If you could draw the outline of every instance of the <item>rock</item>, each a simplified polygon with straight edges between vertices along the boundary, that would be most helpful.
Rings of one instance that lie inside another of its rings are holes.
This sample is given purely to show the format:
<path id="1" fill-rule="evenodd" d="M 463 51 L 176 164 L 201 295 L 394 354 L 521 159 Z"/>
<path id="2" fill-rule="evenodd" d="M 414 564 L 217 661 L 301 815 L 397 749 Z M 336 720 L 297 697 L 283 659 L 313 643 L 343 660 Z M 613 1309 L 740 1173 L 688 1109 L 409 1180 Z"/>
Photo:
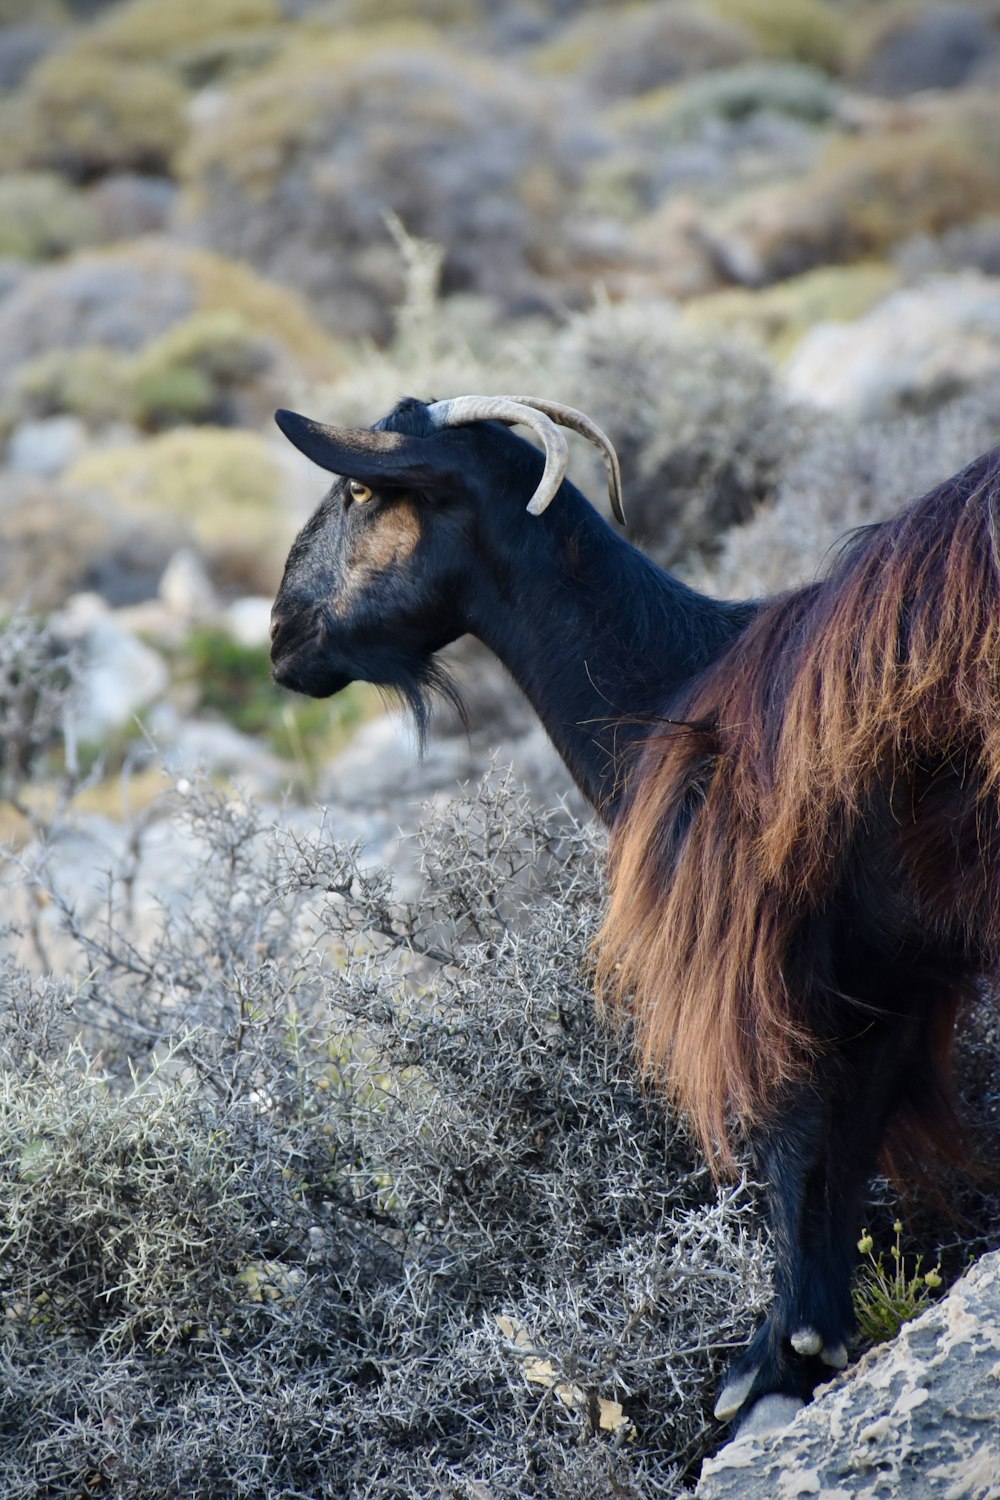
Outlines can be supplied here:
<path id="1" fill-rule="evenodd" d="M 38 477 L 51 477 L 63 471 L 79 458 L 87 446 L 88 437 L 85 425 L 80 418 L 72 415 L 60 415 L 20 424 L 14 431 L 8 443 L 6 458 L 7 465 L 14 473 Z"/>
<path id="2" fill-rule="evenodd" d="M 232 602 L 221 615 L 220 622 L 238 644 L 247 647 L 266 647 L 270 640 L 270 620 L 272 600 L 270 596 L 246 596 Z"/>
<path id="3" fill-rule="evenodd" d="M 210 618 L 218 612 L 218 600 L 204 563 L 196 551 L 190 548 L 181 548 L 174 554 L 163 573 L 158 590 L 159 596 L 168 609 L 185 620 L 194 621 Z"/>
<path id="4" fill-rule="evenodd" d="M 137 238 L 142 235 L 157 233 L 165 229 L 177 195 L 176 187 L 169 179 L 130 173 L 118 173 L 105 178 L 91 191 L 90 200 L 103 228 L 103 238 L 108 240 Z"/>
<path id="5" fill-rule="evenodd" d="M 991 381 L 1000 381 L 1000 280 L 971 272 L 950 277 L 942 277 L 893 293 L 863 317 L 850 324 L 820 324 L 807 333 L 785 371 L 786 388 L 793 399 L 852 416 L 885 416 L 905 410 L 923 411 L 965 392 L 980 391 Z"/>
<path id="6" fill-rule="evenodd" d="M 919 90 L 957 88 L 966 83 L 998 50 L 998 37 L 986 18 L 971 7 L 955 4 L 901 13 L 885 30 L 861 71 L 858 81 L 862 89 L 890 97 L 901 97 Z"/>
<path id="7" fill-rule="evenodd" d="M 101 743 L 109 734 L 129 726 L 135 715 L 164 693 L 169 683 L 168 667 L 159 654 L 124 630 L 98 595 L 86 594 L 71 598 L 65 610 L 54 616 L 52 623 L 57 634 L 79 641 L 82 647 L 82 670 L 73 713 L 73 729 L 78 740 L 90 744 Z"/>
<path id="8" fill-rule="evenodd" d="M 705 1463 L 695 1493 L 697 1500 L 773 1500 L 815 1495 L 824 1500 L 930 1500 L 934 1497 L 994 1500 L 1000 1489 L 1000 1254 L 996 1251 L 980 1260 L 939 1303 L 905 1326 L 895 1340 L 872 1349 L 852 1368 L 821 1389 L 816 1399 L 778 1433 L 743 1432 Z"/>
<path id="9" fill-rule="evenodd" d="M 317 794 L 321 802 L 341 803 L 351 807 L 383 809 L 390 803 L 411 806 L 442 790 L 455 791 L 460 783 L 478 775 L 482 760 L 462 738 L 439 739 L 431 735 L 423 756 L 418 755 L 414 731 L 403 715 L 392 714 L 380 717 L 362 726 L 349 746 L 326 766 Z"/>
<path id="10" fill-rule="evenodd" d="M 157 705 L 149 716 L 147 725 L 151 738 L 160 750 L 165 771 L 171 776 L 192 775 L 200 772 L 231 777 L 245 790 L 256 795 L 272 794 L 288 785 L 291 778 L 288 765 L 265 748 L 260 740 L 244 734 L 225 722 L 199 719 L 183 719 L 168 705 Z"/>
<path id="11" fill-rule="evenodd" d="M 55 27 L 33 21 L 27 21 L 20 24 L 3 26 L 0 30 L 0 90 L 15 89 L 24 80 L 38 61 L 59 42 L 59 31 Z"/>

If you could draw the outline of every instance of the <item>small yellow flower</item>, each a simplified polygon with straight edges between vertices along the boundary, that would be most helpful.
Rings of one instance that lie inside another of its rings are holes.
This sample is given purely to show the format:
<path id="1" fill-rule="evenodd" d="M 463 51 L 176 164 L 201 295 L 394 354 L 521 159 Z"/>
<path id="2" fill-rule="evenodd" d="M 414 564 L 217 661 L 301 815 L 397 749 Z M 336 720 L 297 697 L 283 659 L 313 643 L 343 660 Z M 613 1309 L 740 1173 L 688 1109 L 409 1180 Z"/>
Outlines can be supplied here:
<path id="1" fill-rule="evenodd" d="M 936 1267 L 926 1272 L 923 1279 L 926 1285 L 930 1288 L 936 1289 L 942 1285 L 942 1278 L 940 1272 L 940 1267 Z"/>
<path id="2" fill-rule="evenodd" d="M 862 1236 L 857 1245 L 858 1251 L 862 1254 L 870 1253 L 873 1247 L 873 1239 L 866 1227 L 862 1232 Z"/>
<path id="3" fill-rule="evenodd" d="M 896 1219 L 893 1224 L 893 1229 L 896 1235 L 900 1235 L 903 1230 L 902 1220 Z"/>

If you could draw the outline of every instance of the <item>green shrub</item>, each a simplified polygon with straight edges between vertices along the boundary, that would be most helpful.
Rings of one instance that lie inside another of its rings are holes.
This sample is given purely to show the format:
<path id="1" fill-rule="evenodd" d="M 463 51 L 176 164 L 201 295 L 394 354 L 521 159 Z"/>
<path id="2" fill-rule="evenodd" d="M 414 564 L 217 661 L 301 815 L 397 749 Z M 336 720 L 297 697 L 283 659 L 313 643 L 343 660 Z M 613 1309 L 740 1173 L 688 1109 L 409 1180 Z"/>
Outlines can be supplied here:
<path id="1" fill-rule="evenodd" d="M 216 394 L 213 384 L 203 371 L 193 367 L 168 365 L 163 367 L 146 367 L 136 371 L 130 390 L 136 416 L 141 425 L 154 429 L 208 421 L 212 417 Z"/>
<path id="2" fill-rule="evenodd" d="M 147 62 L 160 62 L 188 53 L 213 40 L 273 27 L 283 18 L 279 0 L 127 0 L 124 4 L 115 5 L 97 24 L 88 38 L 88 45 L 119 57 Z"/>
<path id="3" fill-rule="evenodd" d="M 174 680 L 196 693 L 197 707 L 223 717 L 247 735 L 264 735 L 274 752 L 298 765 L 307 785 L 313 782 L 322 760 L 343 746 L 353 729 L 380 704 L 376 691 L 358 682 L 328 701 L 304 699 L 279 688 L 272 681 L 268 646 L 245 646 L 218 625 L 197 626 L 189 635 L 174 660 Z"/>
<path id="4" fill-rule="evenodd" d="M 0 258 L 40 260 L 66 253 L 97 241 L 101 237 L 98 217 L 88 199 L 53 173 L 10 173 L 0 177 Z"/>
<path id="5" fill-rule="evenodd" d="M 275 345 L 250 328 L 238 314 L 224 310 L 194 314 L 149 343 L 130 365 L 130 381 L 132 400 L 138 422 L 143 426 L 156 428 L 190 422 L 207 422 L 224 418 L 228 394 L 251 384 L 265 373 L 275 358 Z"/>
<path id="6" fill-rule="evenodd" d="M 848 37 L 847 19 L 827 0 L 711 0 L 711 10 L 725 20 L 746 28 L 767 56 L 808 64 L 828 72 L 836 72 L 843 66 Z"/>
<path id="7" fill-rule="evenodd" d="M 35 357 L 19 366 L 0 406 L 5 424 L 10 427 L 20 420 L 71 412 L 96 426 L 115 421 L 130 420 L 134 414 L 127 359 L 108 348 L 99 345 L 57 350 Z"/>
<path id="8" fill-rule="evenodd" d="M 850 266 L 824 266 L 758 290 L 730 288 L 692 300 L 682 311 L 682 322 L 695 328 L 728 330 L 733 333 L 746 334 L 766 345 L 774 357 L 781 359 L 790 354 L 806 331 L 817 323 L 831 321 L 850 322 L 862 316 L 898 286 L 902 273 L 886 262 L 861 262 Z"/>
<path id="9" fill-rule="evenodd" d="M 940 1262 L 923 1273 L 924 1255 L 917 1254 L 910 1267 L 902 1249 L 902 1222 L 898 1219 L 893 1223 L 894 1241 L 889 1249 L 890 1265 L 886 1268 L 884 1251 L 874 1254 L 874 1238 L 864 1229 L 857 1247 L 863 1258 L 856 1280 L 853 1295 L 855 1312 L 861 1337 L 873 1343 L 883 1342 L 896 1337 L 904 1323 L 919 1315 L 943 1287 Z"/>
<path id="10" fill-rule="evenodd" d="M 717 118 L 732 122 L 739 122 L 763 111 L 785 114 L 812 124 L 822 124 L 829 120 L 837 108 L 838 94 L 828 78 L 815 68 L 803 64 L 778 62 L 746 63 L 738 68 L 715 71 L 681 85 L 670 96 L 670 103 L 661 127 L 666 139 L 684 139 L 696 134 L 707 118 Z"/>
<path id="11" fill-rule="evenodd" d="M 186 132 L 185 93 L 165 71 L 151 65 L 124 62 L 89 52 L 81 47 L 52 55 L 37 65 L 20 91 L 5 103 L 1 118 L 5 138 L 0 143 L 0 161 L 8 166 L 53 169 L 76 179 L 87 179 L 112 171 L 167 172 Z"/>

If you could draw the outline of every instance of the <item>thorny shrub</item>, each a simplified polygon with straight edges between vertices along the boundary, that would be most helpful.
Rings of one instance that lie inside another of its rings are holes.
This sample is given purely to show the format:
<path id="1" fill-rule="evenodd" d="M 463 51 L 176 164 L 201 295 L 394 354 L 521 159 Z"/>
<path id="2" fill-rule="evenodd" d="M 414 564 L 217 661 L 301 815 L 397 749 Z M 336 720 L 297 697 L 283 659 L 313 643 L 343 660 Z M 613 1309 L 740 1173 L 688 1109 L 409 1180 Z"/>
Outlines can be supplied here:
<path id="1" fill-rule="evenodd" d="M 120 1496 L 585 1496 L 669 1494 L 715 1433 L 706 1407 L 714 1376 L 762 1303 L 767 1269 L 759 1215 L 745 1184 L 718 1194 L 681 1134 L 637 1087 L 625 1039 L 602 1030 L 594 1015 L 586 956 L 600 907 L 598 838 L 563 813 L 540 814 L 502 777 L 428 819 L 417 841 L 424 893 L 416 903 L 397 899 L 391 878 L 317 819 L 289 810 L 277 818 L 230 792 L 183 783 L 136 820 L 102 895 L 88 907 L 59 880 L 60 849 L 84 834 L 69 822 L 39 827 L 37 844 L 8 863 L 9 921 L 0 1013 L 0 1490 L 11 1496 L 87 1493 Z M 19 904 L 33 882 L 62 975 L 46 974 Z M 169 860 L 181 890 L 150 901 L 150 868 Z"/>
<path id="2" fill-rule="evenodd" d="M 80 666 L 76 651 L 66 646 L 46 624 L 25 611 L 18 611 L 0 627 L 0 797 L 13 801 L 40 758 L 65 733 L 70 722 L 69 709 Z"/>

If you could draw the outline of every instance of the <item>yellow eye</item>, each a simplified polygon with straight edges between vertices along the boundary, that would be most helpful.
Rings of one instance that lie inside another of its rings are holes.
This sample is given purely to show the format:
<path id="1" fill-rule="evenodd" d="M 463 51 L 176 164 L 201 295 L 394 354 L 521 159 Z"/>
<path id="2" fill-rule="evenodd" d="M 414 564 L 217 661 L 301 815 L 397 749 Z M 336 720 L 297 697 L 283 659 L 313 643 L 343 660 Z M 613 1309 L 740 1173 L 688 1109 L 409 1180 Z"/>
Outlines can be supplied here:
<path id="1" fill-rule="evenodd" d="M 372 498 L 372 489 L 358 481 L 351 480 L 348 485 L 348 491 L 353 501 L 357 503 L 365 503 Z"/>

